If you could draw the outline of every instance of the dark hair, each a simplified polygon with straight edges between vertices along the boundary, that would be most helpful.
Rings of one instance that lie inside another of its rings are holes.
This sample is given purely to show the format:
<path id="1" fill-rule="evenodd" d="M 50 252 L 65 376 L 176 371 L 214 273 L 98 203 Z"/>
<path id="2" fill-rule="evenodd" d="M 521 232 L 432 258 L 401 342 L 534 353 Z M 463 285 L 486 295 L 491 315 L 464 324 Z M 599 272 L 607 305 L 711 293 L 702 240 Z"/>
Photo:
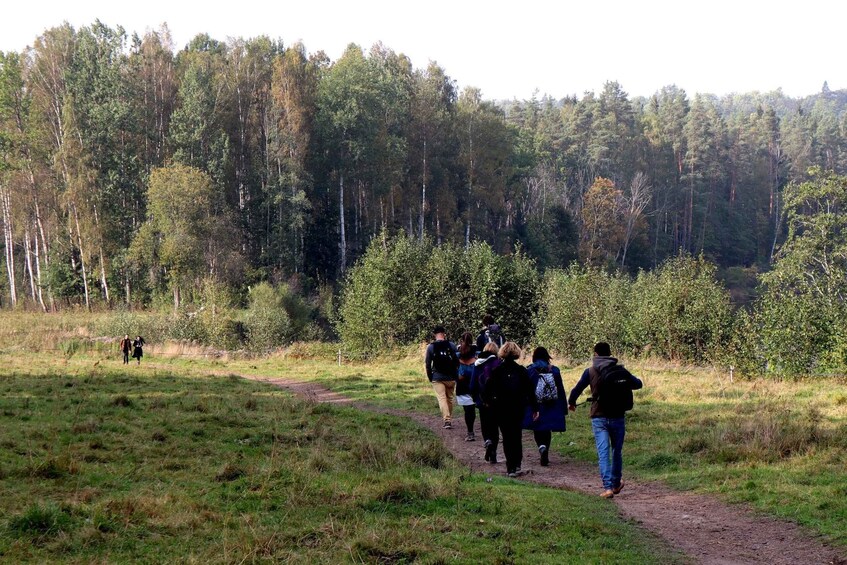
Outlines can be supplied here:
<path id="1" fill-rule="evenodd" d="M 470 359 L 476 355 L 476 351 L 474 337 L 470 332 L 464 332 L 461 337 L 459 347 L 458 346 L 460 358 L 465 359 Z"/>
<path id="2" fill-rule="evenodd" d="M 607 357 L 611 356 L 611 349 L 609 344 L 605 342 L 598 342 L 594 347 L 594 352 L 599 356 L 603 357 Z"/>
<path id="3" fill-rule="evenodd" d="M 493 316 L 490 314 L 485 314 L 482 320 L 483 325 L 487 328 L 489 325 L 493 324 L 495 320 Z"/>
<path id="4" fill-rule="evenodd" d="M 442 325 L 436 325 L 433 329 L 433 333 L 434 335 L 439 334 L 446 334 L 446 330 L 444 326 Z"/>
<path id="5" fill-rule="evenodd" d="M 545 361 L 545 362 L 549 363 L 551 359 L 549 352 L 543 347 L 538 347 L 534 349 L 532 356 L 532 361 L 535 362 L 541 360 Z"/>

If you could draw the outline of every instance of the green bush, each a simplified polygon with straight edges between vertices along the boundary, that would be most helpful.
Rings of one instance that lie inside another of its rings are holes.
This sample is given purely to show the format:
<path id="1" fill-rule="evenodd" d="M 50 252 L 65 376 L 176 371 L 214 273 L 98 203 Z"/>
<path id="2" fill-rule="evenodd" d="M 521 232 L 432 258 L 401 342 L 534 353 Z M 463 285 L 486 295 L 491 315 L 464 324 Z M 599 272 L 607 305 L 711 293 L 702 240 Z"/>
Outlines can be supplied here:
<path id="1" fill-rule="evenodd" d="M 629 296 L 632 284 L 628 277 L 618 274 L 613 275 L 596 268 L 573 265 L 568 269 L 548 271 L 544 280 L 536 339 L 537 343 L 568 357 L 573 360 L 582 359 L 590 356 L 594 344 L 599 341 L 609 342 L 616 353 L 627 347 L 625 323 L 629 315 Z"/>
<path id="2" fill-rule="evenodd" d="M 408 344 L 428 339 L 435 324 L 443 324 L 454 339 L 464 331 L 475 333 L 484 314 L 491 313 L 502 327 L 507 338 L 522 343 L 532 337 L 539 294 L 540 278 L 533 262 L 519 250 L 513 257 L 498 256 L 487 243 L 475 242 L 465 249 L 452 245 L 435 246 L 428 240 L 421 242 L 403 235 L 391 238 L 384 235 L 374 239 L 364 256 L 349 273 L 342 293 L 337 330 L 346 349 L 351 353 L 368 354 L 386 346 Z"/>
<path id="3" fill-rule="evenodd" d="M 653 272 L 640 272 L 632 286 L 629 298 L 631 306 L 627 322 L 628 330 L 627 341 L 632 352 L 653 355 L 663 358 L 697 363 L 717 359 L 728 339 L 732 317 L 729 293 L 716 277 L 716 267 L 702 258 L 696 259 L 686 255 L 669 259 Z"/>
<path id="4" fill-rule="evenodd" d="M 282 346 L 289 339 L 291 331 L 291 325 L 289 317 L 283 305 L 283 297 L 280 292 L 264 281 L 252 287 L 249 294 L 250 304 L 244 319 L 244 325 L 248 347 L 253 350 L 271 349 Z"/>

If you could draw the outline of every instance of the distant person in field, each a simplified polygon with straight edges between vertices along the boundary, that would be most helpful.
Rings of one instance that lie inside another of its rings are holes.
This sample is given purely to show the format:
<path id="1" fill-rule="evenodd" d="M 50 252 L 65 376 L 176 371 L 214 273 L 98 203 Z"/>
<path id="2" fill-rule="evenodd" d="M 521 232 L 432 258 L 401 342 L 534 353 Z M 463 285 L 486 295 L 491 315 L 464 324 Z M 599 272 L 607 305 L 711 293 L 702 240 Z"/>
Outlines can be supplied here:
<path id="1" fill-rule="evenodd" d="M 599 461 L 599 468 L 604 490 L 599 495 L 604 498 L 611 498 L 623 490 L 622 469 L 623 465 L 622 452 L 625 435 L 625 412 L 633 407 L 632 391 L 642 388 L 643 382 L 634 376 L 612 357 L 609 343 L 599 342 L 594 347 L 591 367 L 586 369 L 569 395 L 569 407 L 572 412 L 576 409 L 576 402 L 583 390 L 590 385 L 591 397 L 590 417 Z"/>
<path id="2" fill-rule="evenodd" d="M 499 325 L 495 321 L 494 317 L 490 314 L 486 314 L 482 319 L 483 327 L 476 339 L 477 352 L 482 352 L 486 344 L 492 342 L 496 344 L 498 348 L 502 347 L 506 341 Z"/>
<path id="3" fill-rule="evenodd" d="M 508 477 L 516 477 L 521 472 L 522 456 L 522 425 L 527 407 L 531 407 L 533 420 L 538 417 L 538 410 L 534 392 L 531 387 L 527 369 L 516 362 L 521 357 L 521 349 L 513 342 L 507 342 L 500 348 L 499 353 L 502 363 L 494 369 L 485 386 L 484 400 L 491 407 L 503 439 L 503 449 L 506 459 L 507 473 Z"/>
<path id="4" fill-rule="evenodd" d="M 459 356 L 458 374 L 456 384 L 456 403 L 463 407 L 467 434 L 465 441 L 475 441 L 474 425 L 476 418 L 476 406 L 471 394 L 470 386 L 474 371 L 477 353 L 472 333 L 466 332 L 462 335 L 458 348 Z"/>
<path id="5" fill-rule="evenodd" d="M 127 333 L 121 341 L 120 340 L 119 349 L 121 350 L 123 357 L 123 364 L 128 364 L 132 347 L 132 342 Z"/>
<path id="6" fill-rule="evenodd" d="M 532 354 L 532 363 L 527 369 L 531 387 L 534 392 L 537 404 L 538 415 L 535 419 L 528 406 L 524 420 L 523 428 L 533 431 L 534 437 L 540 456 L 540 466 L 549 466 L 549 450 L 551 446 L 552 432 L 564 432 L 566 428 L 566 420 L 567 408 L 566 393 L 559 369 L 551 363 L 551 356 L 545 347 L 537 347 Z"/>
<path id="7" fill-rule="evenodd" d="M 145 343 L 144 339 L 140 336 L 137 336 L 133 343 L 133 350 L 132 357 L 137 360 L 137 364 L 140 365 L 141 358 L 143 357 L 143 347 Z"/>
<path id="8" fill-rule="evenodd" d="M 498 356 L 499 347 L 493 342 L 486 344 L 476 361 L 470 387 L 471 394 L 474 399 L 479 412 L 480 427 L 485 449 L 485 460 L 493 464 L 497 463 L 497 450 L 499 442 L 499 433 L 497 421 L 491 407 L 483 400 L 487 383 L 494 369 L 503 362 Z"/>
<path id="9" fill-rule="evenodd" d="M 456 381 L 458 375 L 459 357 L 456 345 L 446 339 L 446 331 L 443 326 L 439 325 L 433 329 L 434 341 L 428 345 L 425 357 L 425 367 L 427 376 L 432 385 L 436 395 L 442 416 L 444 430 L 452 428 L 452 413 L 455 393 Z"/>

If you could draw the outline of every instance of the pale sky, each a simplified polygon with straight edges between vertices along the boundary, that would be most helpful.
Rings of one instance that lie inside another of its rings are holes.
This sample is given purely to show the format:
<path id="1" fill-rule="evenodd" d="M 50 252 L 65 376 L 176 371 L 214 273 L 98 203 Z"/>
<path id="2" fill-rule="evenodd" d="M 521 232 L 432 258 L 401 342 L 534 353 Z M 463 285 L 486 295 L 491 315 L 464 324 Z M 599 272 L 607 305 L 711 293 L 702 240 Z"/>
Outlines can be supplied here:
<path id="1" fill-rule="evenodd" d="M 153 0 L 124 2 L 112 0 L 33 0 L 4 7 L 0 28 L 0 51 L 21 51 L 45 30 L 66 20 L 77 29 L 98 19 L 111 26 L 122 25 L 131 36 L 167 22 L 178 50 L 196 34 L 205 32 L 218 39 L 267 35 L 289 45 L 301 39 L 310 53 L 322 49 L 335 61 L 350 41 L 367 49 L 377 41 L 409 57 L 419 69 L 434 59 L 461 87 L 478 86 L 486 99 L 529 99 L 535 91 L 557 97 L 601 90 L 606 81 L 617 80 L 631 96 L 649 95 L 666 85 L 677 84 L 690 94 L 782 90 L 791 97 L 818 93 L 825 79 L 833 90 L 847 87 L 844 27 L 847 3 L 837 0 L 810 0 L 789 3 L 754 0 L 642 0 L 560 1 L 520 0 L 504 3 L 495 1 L 435 0 L 415 2 L 373 0 L 260 2 L 255 0 L 191 2 Z"/>

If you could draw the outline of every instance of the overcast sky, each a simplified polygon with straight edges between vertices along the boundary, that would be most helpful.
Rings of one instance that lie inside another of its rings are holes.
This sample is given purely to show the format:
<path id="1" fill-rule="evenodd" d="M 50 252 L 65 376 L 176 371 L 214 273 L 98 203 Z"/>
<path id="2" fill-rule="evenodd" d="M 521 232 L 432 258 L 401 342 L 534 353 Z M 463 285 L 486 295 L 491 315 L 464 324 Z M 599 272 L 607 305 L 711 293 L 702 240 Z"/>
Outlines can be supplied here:
<path id="1" fill-rule="evenodd" d="M 755 0 L 665 1 L 518 0 L 507 3 L 463 0 L 414 2 L 372 0 L 272 2 L 239 0 L 222 9 L 219 2 L 67 0 L 57 1 L 34 0 L 4 7 L 0 28 L 0 51 L 21 51 L 46 29 L 67 21 L 77 29 L 98 19 L 111 26 L 122 25 L 129 34 L 157 28 L 166 21 L 179 50 L 197 33 L 205 32 L 218 39 L 266 35 L 289 44 L 301 39 L 310 53 L 322 49 L 335 61 L 350 41 L 367 48 L 377 41 L 409 57 L 417 68 L 435 59 L 460 86 L 479 86 L 485 98 L 530 98 L 535 90 L 556 97 L 600 90 L 607 80 L 617 80 L 630 95 L 649 95 L 665 85 L 676 84 L 691 94 L 782 90 L 790 96 L 801 96 L 818 92 L 826 79 L 832 89 L 847 88 L 844 28 L 847 2 L 814 0 L 788 3 Z"/>

